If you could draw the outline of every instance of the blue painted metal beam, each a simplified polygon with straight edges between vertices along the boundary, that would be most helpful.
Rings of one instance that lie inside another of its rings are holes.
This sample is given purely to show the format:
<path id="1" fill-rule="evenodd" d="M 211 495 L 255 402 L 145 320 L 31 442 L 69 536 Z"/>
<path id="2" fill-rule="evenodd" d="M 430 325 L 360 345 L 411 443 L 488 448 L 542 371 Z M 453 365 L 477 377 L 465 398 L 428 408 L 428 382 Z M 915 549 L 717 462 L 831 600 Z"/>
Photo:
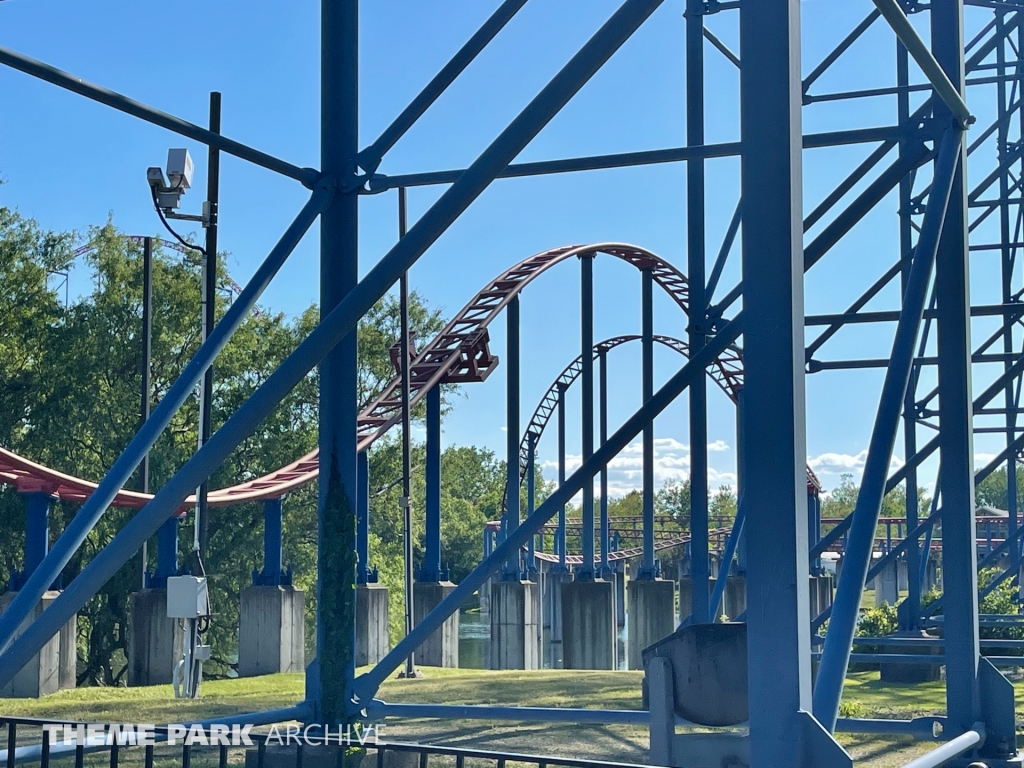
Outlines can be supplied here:
<path id="1" fill-rule="evenodd" d="M 369 563 L 369 458 L 367 450 L 358 454 L 357 461 L 357 533 L 356 540 L 357 562 L 357 584 L 364 584 L 377 580 L 372 578 Z"/>
<path id="2" fill-rule="evenodd" d="M 425 519 L 425 538 L 423 560 L 419 580 L 425 582 L 437 582 L 447 579 L 447 574 L 442 572 L 441 560 L 441 387 L 435 386 L 427 392 L 426 402 Z"/>
<path id="3" fill-rule="evenodd" d="M 319 362 L 319 439 L 317 607 L 316 658 L 306 669 L 306 700 L 314 707 L 314 722 L 342 722 L 345 715 L 344 694 L 355 674 L 355 608 L 357 516 L 357 462 L 356 439 L 357 395 L 357 348 L 355 328 L 347 331 Z M 351 294 L 358 281 L 358 195 L 353 180 L 358 149 L 359 83 L 359 43 L 358 0 L 321 0 L 321 164 L 324 173 L 339 179 L 339 192 L 320 218 L 320 295 L 321 325 Z"/>
<path id="4" fill-rule="evenodd" d="M 499 545 L 429 614 L 416 626 L 412 633 L 398 643 L 378 665 L 358 678 L 353 688 L 354 706 L 361 706 L 370 700 L 382 684 L 402 662 L 410 647 L 416 648 L 468 599 L 507 559 L 511 553 L 520 547 L 588 482 L 599 472 L 600 468 L 621 452 L 642 430 L 644 425 L 670 405 L 692 382 L 695 377 L 704 375 L 704 369 L 738 338 L 743 324 L 742 313 L 718 332 L 701 353 L 696 355 L 678 371 L 594 453 L 590 460 L 584 463 L 538 507 L 532 516 L 524 521 L 515 532 Z"/>
<path id="5" fill-rule="evenodd" d="M 664 0 L 627 0 L 506 129 L 377 264 L 218 431 L 92 561 L 42 616 L 0 655 L 0 685 L 4 684 L 94 593 L 186 497 L 280 401 L 343 338 L 356 328 L 357 322 L 401 275 L 406 271 L 654 11 Z M 145 443 L 128 455 L 124 476 L 112 469 L 99 488 L 111 488 L 109 497 L 97 490 L 89 499 L 104 508 L 124 483 L 151 444 Z M 217 349 L 218 331 L 235 312 L 247 313 L 250 307 L 242 300 L 252 295 L 247 286 L 201 349 Z M 13 621 L 12 628 L 19 626 L 25 615 L 15 620 L 14 603 L 0 617 L 0 631 Z M 262 266 L 249 286 L 260 286 L 266 270 Z M 203 371 L 199 370 L 187 388 L 189 392 Z M 315 192 L 316 211 L 323 202 Z M 10 637 L 10 633 L 0 632 L 0 637 Z"/>
<path id="6" fill-rule="evenodd" d="M 885 491 L 885 482 L 900 421 L 900 416 L 912 371 L 914 353 L 951 191 L 962 148 L 962 131 L 951 128 L 942 139 L 935 174 L 936 182 L 930 197 L 915 255 L 892 348 L 891 363 L 886 373 L 847 544 L 814 693 L 814 716 L 826 729 L 834 731 L 867 572 L 871 564 L 878 518 Z"/>
<path id="7" fill-rule="evenodd" d="M 25 538 L 23 551 L 24 557 L 24 568 L 22 576 L 26 578 L 32 574 L 43 560 L 49 550 L 49 516 L 55 497 L 48 493 L 42 492 L 20 494 L 24 500 L 26 509 L 26 515 Z"/>
<path id="8" fill-rule="evenodd" d="M 745 521 L 746 505 L 738 506 L 738 511 L 723 551 L 719 568 L 719 574 L 709 604 L 709 614 L 712 618 L 717 615 L 727 582 L 733 558 L 743 531 Z"/>
<path id="9" fill-rule="evenodd" d="M 581 273 L 581 380 L 582 395 L 581 426 L 582 458 L 585 462 L 594 452 L 594 368 L 592 351 L 594 344 L 593 268 L 594 256 L 585 256 L 580 259 Z M 592 482 L 584 485 L 582 492 L 582 528 L 581 541 L 582 563 L 576 571 L 576 580 L 591 581 L 595 579 L 595 527 L 594 490 Z"/>
<path id="10" fill-rule="evenodd" d="M 610 526 L 608 504 L 608 466 L 603 466 L 599 474 L 600 494 L 600 538 L 601 560 L 601 577 L 609 577 L 613 571 L 609 561 L 610 547 Z M 602 348 L 599 352 L 599 438 L 601 446 L 608 440 L 608 391 L 607 368 L 607 350 Z"/>
<path id="11" fill-rule="evenodd" d="M 637 580 L 651 580 L 657 578 L 654 544 L 654 424 L 653 419 L 643 427 L 642 448 L 642 515 L 643 519 L 642 536 L 643 555 L 641 565 L 636 576 Z M 654 393 L 653 332 L 653 276 L 651 267 L 644 267 L 642 271 L 641 317 L 642 333 L 642 401 L 645 405 Z"/>
<path id="12" fill-rule="evenodd" d="M 968 260 L 967 187 L 966 150 L 961 148 L 962 161 L 953 179 L 953 188 L 937 254 L 935 286 L 938 313 L 937 330 L 940 465 L 938 478 L 942 495 L 943 581 L 945 592 L 945 612 L 947 714 L 950 733 L 967 733 L 981 716 L 978 676 L 979 656 L 973 456 L 969 270 Z M 963 0 L 933 0 L 930 13 L 931 44 L 935 57 L 959 95 L 965 93 L 965 69 L 963 51 Z M 955 110 L 935 101 L 934 118 L 942 123 L 962 117 Z"/>
<path id="13" fill-rule="evenodd" d="M 147 578 L 147 586 L 153 588 L 166 588 L 167 578 L 179 575 L 178 564 L 178 551 L 180 518 L 172 516 L 164 521 L 157 531 L 157 564 L 155 572 Z"/>
<path id="14" fill-rule="evenodd" d="M 277 586 L 283 583 L 283 504 L 281 498 L 263 500 L 264 522 L 264 566 L 261 573 L 254 571 L 254 584 Z"/>
<path id="15" fill-rule="evenodd" d="M 695 623 L 707 623 L 712 617 L 708 600 L 710 571 L 709 554 L 708 519 L 707 377 L 692 384 L 688 391 L 690 463 L 690 533 L 691 612 Z M 694 159 L 687 164 L 686 195 L 686 226 L 687 258 L 690 299 L 690 316 L 687 337 L 691 354 L 703 346 L 707 337 L 705 275 L 705 168 L 702 159 Z M 685 23 L 686 91 L 686 138 L 688 146 L 702 145 L 705 141 L 704 120 L 704 31 L 703 0 L 688 0 Z M 653 485 L 652 481 L 650 510 L 653 514 Z M 733 221 L 738 221 L 739 203 Z M 735 231 L 730 224 L 730 230 L 735 237 Z"/>
<path id="16" fill-rule="evenodd" d="M 131 99 L 125 96 L 4 47 L 0 47 L 0 63 L 12 68 L 181 135 L 299 181 L 312 190 L 320 178 L 320 173 L 314 169 L 299 167 L 206 129 Z"/>
<path id="17" fill-rule="evenodd" d="M 557 479 L 559 488 L 565 483 L 566 477 L 566 417 L 565 388 L 560 382 L 558 386 L 557 409 Z M 566 563 L 567 547 L 566 524 L 566 511 L 565 504 L 561 504 L 558 511 L 558 527 L 555 538 L 555 551 L 559 558 L 557 570 L 562 573 L 569 571 Z"/>
<path id="18" fill-rule="evenodd" d="M 502 518 L 506 536 L 514 532 L 521 522 L 521 501 L 519 477 L 520 403 L 520 358 L 521 354 L 520 335 L 520 313 L 519 298 L 516 294 L 511 299 L 505 309 L 507 325 L 506 348 L 506 483 L 508 490 L 506 511 Z M 520 551 L 516 550 L 508 560 L 503 571 L 503 579 L 517 581 L 521 579 L 523 570 Z"/>
<path id="19" fill-rule="evenodd" d="M 473 35 L 373 143 L 358 154 L 359 165 L 370 174 L 374 172 L 385 155 L 430 107 L 525 4 L 528 0 L 505 0 Z"/>
<path id="20" fill-rule="evenodd" d="M 811 705 L 810 645 L 808 587 L 804 386 L 803 271 L 801 162 L 799 0 L 761 0 L 741 5 L 739 34 L 743 66 L 741 73 L 741 187 L 744 200 L 742 246 L 744 337 L 743 436 L 748 609 L 748 694 L 751 702 L 772 702 L 750 707 L 750 750 L 757 766 L 803 766 L 804 714 Z"/>

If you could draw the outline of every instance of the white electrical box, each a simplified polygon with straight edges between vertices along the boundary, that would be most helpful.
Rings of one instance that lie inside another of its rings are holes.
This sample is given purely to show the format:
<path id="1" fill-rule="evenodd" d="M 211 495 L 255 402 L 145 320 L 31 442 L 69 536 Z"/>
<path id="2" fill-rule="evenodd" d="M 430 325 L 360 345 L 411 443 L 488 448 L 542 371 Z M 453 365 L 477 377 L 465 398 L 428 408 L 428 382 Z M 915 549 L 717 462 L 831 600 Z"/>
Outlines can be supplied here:
<path id="1" fill-rule="evenodd" d="M 182 148 L 168 149 L 167 170 L 167 176 L 172 187 L 182 190 L 190 189 L 192 180 L 194 168 L 192 160 L 187 149 Z"/>
<path id="2" fill-rule="evenodd" d="M 167 578 L 167 618 L 194 619 L 209 615 L 209 602 L 207 581 L 205 577 L 185 576 Z"/>

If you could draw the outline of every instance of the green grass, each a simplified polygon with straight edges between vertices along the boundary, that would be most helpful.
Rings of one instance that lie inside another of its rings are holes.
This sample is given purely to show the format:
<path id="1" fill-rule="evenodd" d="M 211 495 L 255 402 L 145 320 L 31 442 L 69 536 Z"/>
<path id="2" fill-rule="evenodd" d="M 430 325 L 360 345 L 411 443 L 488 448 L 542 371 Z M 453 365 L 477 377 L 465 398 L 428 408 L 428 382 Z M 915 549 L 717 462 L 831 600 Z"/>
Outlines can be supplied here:
<path id="1" fill-rule="evenodd" d="M 170 686 L 135 688 L 90 688 L 62 692 L 39 700 L 9 699 L 0 703 L 0 715 L 27 716 L 71 721 L 164 723 L 189 721 L 290 706 L 303 699 L 304 675 L 288 674 L 243 679 L 204 681 L 200 701 L 175 700 Z M 425 678 L 386 681 L 377 696 L 391 702 L 426 702 L 460 704 L 488 704 L 621 709 L 640 709 L 642 672 L 544 670 L 530 672 L 424 668 Z M 508 751 L 596 757 L 614 755 L 622 761 L 642 761 L 646 752 L 646 728 L 635 726 L 593 726 L 441 721 L 424 719 L 388 722 L 388 739 L 430 742 Z M 848 675 L 843 701 L 845 710 L 853 716 L 906 718 L 945 711 L 945 683 L 881 684 L 877 672 L 861 672 Z M 910 739 L 842 734 L 839 739 L 861 765 L 883 768 L 898 766 L 935 745 Z M 1024 708 L 1024 680 L 1014 681 L 1018 708 Z M 171 768 L 177 764 L 170 755 L 156 768 Z M 241 763 L 241 751 L 232 751 L 231 764 Z M 203 763 L 194 768 L 214 768 Z"/>

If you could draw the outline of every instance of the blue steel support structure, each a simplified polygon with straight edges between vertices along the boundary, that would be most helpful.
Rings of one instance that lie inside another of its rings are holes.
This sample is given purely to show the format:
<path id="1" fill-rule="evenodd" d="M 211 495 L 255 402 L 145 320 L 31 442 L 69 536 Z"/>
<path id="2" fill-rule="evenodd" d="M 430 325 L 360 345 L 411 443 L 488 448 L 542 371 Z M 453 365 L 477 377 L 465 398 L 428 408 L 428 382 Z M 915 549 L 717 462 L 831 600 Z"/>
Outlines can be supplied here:
<path id="1" fill-rule="evenodd" d="M 893 345 L 890 364 L 886 374 L 845 553 L 843 568 L 839 581 L 814 692 L 814 715 L 830 731 L 835 727 L 853 637 L 859 615 L 860 601 L 872 557 L 878 520 L 901 412 L 912 372 L 913 356 L 931 277 L 955 174 L 959 166 L 962 133 L 959 127 L 953 127 L 942 137 L 933 186 L 924 223 L 917 245 Z"/>
<path id="2" fill-rule="evenodd" d="M 557 412 L 557 462 L 558 486 L 561 487 L 566 481 L 566 424 L 565 401 L 565 387 L 559 384 L 558 389 Z M 558 516 L 558 526 L 555 538 L 555 553 L 560 557 L 556 567 L 558 572 L 567 572 L 566 555 L 567 538 L 566 533 L 566 510 L 564 504 L 559 507 Z"/>
<path id="3" fill-rule="evenodd" d="M 594 452 L 594 370 L 592 350 L 594 345 L 593 256 L 581 257 L 581 362 L 582 412 L 581 416 L 582 438 L 582 457 L 585 462 Z M 582 563 L 576 571 L 575 578 L 582 581 L 592 581 L 595 577 L 595 534 L 594 489 L 592 482 L 584 485 L 582 495 L 582 530 L 581 541 Z"/>
<path id="4" fill-rule="evenodd" d="M 708 601 L 709 583 L 707 405 L 707 380 L 703 377 L 689 387 L 690 501 L 690 572 L 692 585 L 691 611 L 694 623 L 710 622 L 712 615 Z M 686 201 L 687 205 L 687 261 L 690 296 L 690 323 L 687 333 L 691 354 L 703 347 L 706 337 L 705 246 L 705 171 L 703 158 L 695 158 L 687 163 Z M 687 147 L 704 145 L 704 2 L 700 0 L 687 0 L 685 25 L 686 81 L 686 129 Z"/>
<path id="5" fill-rule="evenodd" d="M 532 516 L 536 507 L 536 479 L 535 475 L 536 453 L 535 435 L 531 432 L 527 434 L 528 446 L 528 461 L 526 482 L 527 488 L 527 517 Z M 537 570 L 535 553 L 537 541 L 537 535 L 529 537 L 526 565 L 527 578 L 536 582 Z M 540 534 L 540 551 L 543 551 L 543 535 Z"/>
<path id="6" fill-rule="evenodd" d="M 279 497 L 265 500 L 263 504 L 264 520 L 264 566 L 262 571 L 253 571 L 253 583 L 259 585 L 276 586 L 286 582 L 283 564 L 283 499 Z"/>
<path id="7" fill-rule="evenodd" d="M 507 377 L 506 402 L 506 487 L 510 489 L 507 498 L 507 508 L 503 519 L 506 535 L 513 533 L 520 523 L 521 511 L 521 495 L 519 491 L 520 394 L 520 326 L 519 297 L 514 295 L 506 308 L 507 331 L 506 348 L 506 373 Z M 508 561 L 503 572 L 503 579 L 517 581 L 522 578 L 523 572 L 520 552 L 517 550 Z"/>
<path id="8" fill-rule="evenodd" d="M 970 315 L 968 247 L 966 148 L 961 148 L 961 163 L 954 175 L 946 219 L 937 249 L 935 282 L 937 317 L 940 470 L 938 478 L 942 491 L 942 513 L 946 675 L 948 732 L 953 736 L 969 731 L 981 717 L 978 669 L 980 656 L 977 613 L 976 535 L 974 509 Z M 937 60 L 960 94 L 964 93 L 963 0 L 933 0 L 930 13 L 932 48 Z M 954 119 L 946 104 L 933 100 L 933 117 L 942 125 Z"/>
<path id="9" fill-rule="evenodd" d="M 13 592 L 19 590 L 28 578 L 33 574 L 45 557 L 49 548 L 49 516 L 56 497 L 42 490 L 20 494 L 24 501 L 26 517 L 25 536 L 23 551 L 23 570 L 19 573 L 12 573 L 10 587 Z"/>
<path id="10" fill-rule="evenodd" d="M 643 553 L 641 564 L 636 576 L 637 580 L 652 580 L 657 577 L 654 544 L 654 420 L 644 426 L 642 440 L 642 515 L 643 519 L 642 534 Z M 645 405 L 653 394 L 654 365 L 653 360 L 653 279 L 651 267 L 646 267 L 640 271 L 642 276 L 641 297 L 642 355 L 642 401 Z"/>
<path id="11" fill-rule="evenodd" d="M 320 362 L 319 445 L 320 472 L 318 513 L 317 654 L 306 675 L 306 698 L 314 707 L 314 722 L 333 723 L 348 719 L 344 695 L 355 675 L 355 618 L 357 479 L 356 423 L 357 407 L 357 358 L 355 330 L 350 328 Z M 330 206 L 321 214 L 320 239 L 320 294 L 321 318 L 328 316 L 346 299 L 358 281 L 358 185 L 356 181 L 358 149 L 358 0 L 321 0 L 321 172 L 337 180 L 338 190 Z"/>
<path id="12" fill-rule="evenodd" d="M 434 387 L 428 392 L 426 400 L 425 517 L 424 551 L 421 569 L 417 579 L 424 582 L 437 582 L 447 579 L 447 573 L 442 570 L 441 549 L 441 392 L 439 387 Z"/>
<path id="13" fill-rule="evenodd" d="M 357 535 L 356 539 L 357 561 L 357 584 L 364 584 L 376 581 L 376 574 L 371 571 L 369 563 L 369 457 L 367 451 L 361 451 L 357 457 Z"/>
<path id="14" fill-rule="evenodd" d="M 599 478 L 600 492 L 600 537 L 601 563 L 600 576 L 609 577 L 613 571 L 609 562 L 610 546 L 608 496 L 608 469 L 605 465 L 601 470 Z M 599 438 L 601 446 L 607 441 L 608 433 L 608 392 L 607 369 L 607 350 L 601 348 L 599 355 Z"/>
<path id="15" fill-rule="evenodd" d="M 806 711 L 811 707 L 810 639 L 809 625 L 804 402 L 803 261 L 802 229 L 799 0 L 762 0 L 740 6 L 741 91 L 742 193 L 744 201 L 742 242 L 744 362 L 743 464 L 746 508 L 748 609 L 748 689 L 751 702 L 773 702 L 750 708 L 750 751 L 753 768 L 808 765 L 803 749 Z"/>

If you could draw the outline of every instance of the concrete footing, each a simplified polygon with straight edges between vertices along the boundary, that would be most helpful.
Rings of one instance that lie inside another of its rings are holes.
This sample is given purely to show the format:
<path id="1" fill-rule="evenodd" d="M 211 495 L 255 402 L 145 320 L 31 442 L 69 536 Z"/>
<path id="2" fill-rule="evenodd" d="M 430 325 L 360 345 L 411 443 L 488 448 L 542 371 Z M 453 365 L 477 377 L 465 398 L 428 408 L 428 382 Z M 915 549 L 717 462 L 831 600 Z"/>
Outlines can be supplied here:
<path id="1" fill-rule="evenodd" d="M 542 607 L 541 615 L 543 623 L 542 642 L 541 646 L 543 650 L 543 667 L 555 669 L 563 668 L 562 596 L 561 592 L 563 583 L 572 582 L 572 576 L 569 572 L 555 571 L 548 571 L 543 578 Z"/>
<path id="2" fill-rule="evenodd" d="M 883 604 L 896 605 L 899 599 L 898 590 L 898 572 L 896 563 L 892 562 L 885 566 L 878 575 L 874 578 L 874 588 L 875 605 L 879 606 Z"/>
<path id="3" fill-rule="evenodd" d="M 0 688 L 0 698 L 36 698 L 65 689 L 76 687 L 77 638 L 77 616 L 73 618 L 31 658 L 7 685 Z M 33 622 L 35 618 L 59 596 L 59 591 L 47 591 L 40 602 L 15 634 L 15 638 Z M 7 608 L 18 592 L 11 591 L 0 596 L 0 614 Z"/>
<path id="4" fill-rule="evenodd" d="M 388 589 L 380 584 L 373 583 L 356 586 L 356 666 L 375 665 L 390 651 L 389 630 Z"/>
<path id="5" fill-rule="evenodd" d="M 617 650 L 614 584 L 607 580 L 565 582 L 561 585 L 563 646 L 563 667 L 567 669 L 597 669 L 610 670 L 615 668 Z"/>
<path id="6" fill-rule="evenodd" d="M 490 613 L 491 625 L 490 656 L 490 669 L 518 669 L 531 670 L 540 668 L 539 650 L 537 646 L 538 600 L 536 594 L 537 584 L 527 581 L 492 581 Z"/>
<path id="7" fill-rule="evenodd" d="M 631 580 L 628 585 L 628 632 L 627 663 L 629 669 L 643 669 L 642 650 L 669 635 L 675 631 L 675 584 L 671 580 Z"/>
<path id="8" fill-rule="evenodd" d="M 809 584 L 809 594 L 810 614 L 812 619 L 817 617 L 822 612 L 832 605 L 834 585 L 831 575 L 827 573 L 819 576 L 811 576 Z"/>
<path id="9" fill-rule="evenodd" d="M 176 620 L 167 618 L 166 589 L 145 589 L 132 595 L 129 602 L 131 610 L 128 663 L 128 686 L 145 686 L 171 683 L 174 666 L 183 656 L 185 638 L 184 631 Z"/>
<path id="10" fill-rule="evenodd" d="M 290 585 L 280 586 L 250 586 L 240 593 L 240 624 L 238 650 L 238 674 L 242 677 L 288 672 L 302 672 L 305 667 L 305 629 L 304 592 Z"/>
<path id="11" fill-rule="evenodd" d="M 457 610 L 415 651 L 417 663 L 428 666 L 459 668 L 459 614 Z M 455 583 L 446 582 L 415 582 L 414 587 L 414 620 L 417 625 L 446 597 L 456 588 Z"/>

